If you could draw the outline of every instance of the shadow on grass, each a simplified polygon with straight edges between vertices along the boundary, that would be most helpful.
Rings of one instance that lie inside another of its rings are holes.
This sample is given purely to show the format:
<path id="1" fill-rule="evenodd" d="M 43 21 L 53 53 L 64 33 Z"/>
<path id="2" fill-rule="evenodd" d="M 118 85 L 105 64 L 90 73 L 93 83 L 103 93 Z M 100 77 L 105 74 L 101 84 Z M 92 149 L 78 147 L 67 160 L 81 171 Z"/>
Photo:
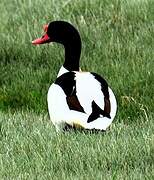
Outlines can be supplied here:
<path id="1" fill-rule="evenodd" d="M 103 133 L 103 135 L 106 131 L 105 130 L 91 129 L 86 129 L 79 127 L 81 128 L 77 128 L 68 124 L 67 123 L 63 129 L 64 134 L 65 133 L 69 132 L 70 133 L 76 133 L 91 134 L 96 134 Z"/>

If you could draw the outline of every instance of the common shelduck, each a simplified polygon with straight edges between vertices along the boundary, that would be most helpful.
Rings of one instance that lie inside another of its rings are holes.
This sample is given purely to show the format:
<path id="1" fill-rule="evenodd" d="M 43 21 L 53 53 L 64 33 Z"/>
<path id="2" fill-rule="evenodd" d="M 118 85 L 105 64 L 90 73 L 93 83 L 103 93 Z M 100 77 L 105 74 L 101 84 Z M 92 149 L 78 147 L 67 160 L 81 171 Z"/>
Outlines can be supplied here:
<path id="1" fill-rule="evenodd" d="M 105 130 L 109 127 L 113 120 L 116 114 L 117 106 L 116 100 L 115 96 L 113 92 L 108 86 L 107 82 L 101 76 L 96 73 L 92 72 L 82 72 L 80 69 L 79 64 L 81 49 L 81 39 L 79 33 L 70 23 L 63 21 L 54 21 L 44 26 L 45 34 L 41 37 L 31 42 L 35 45 L 53 42 L 59 43 L 63 45 L 65 49 L 65 58 L 64 63 L 60 69 L 57 78 L 53 84 L 49 88 L 47 97 L 49 114 L 51 120 L 55 126 L 57 130 L 61 130 L 67 128 L 67 127 L 88 129 L 93 130 L 93 129 L 100 130 Z"/>

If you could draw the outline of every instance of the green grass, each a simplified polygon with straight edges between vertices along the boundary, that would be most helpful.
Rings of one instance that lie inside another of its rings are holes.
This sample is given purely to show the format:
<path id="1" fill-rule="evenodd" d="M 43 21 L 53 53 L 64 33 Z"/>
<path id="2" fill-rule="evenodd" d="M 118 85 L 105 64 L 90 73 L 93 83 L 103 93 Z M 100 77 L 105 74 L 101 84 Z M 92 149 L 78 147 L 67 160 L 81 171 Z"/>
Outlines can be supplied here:
<path id="1" fill-rule="evenodd" d="M 57 134 L 54 128 L 48 119 L 46 115 L 37 115 L 33 112 L 30 113 L 20 112 L 21 113 L 9 114 L 0 113 L 0 128 L 0 157 L 1 159 L 0 164 L 1 168 L 0 173 L 0 179 L 6 178 L 13 179 L 62 179 L 87 179 L 153 179 L 154 175 L 153 160 L 154 162 L 154 135 L 151 136 L 154 131 L 153 117 L 149 117 L 148 122 L 142 117 L 140 117 L 140 123 L 129 124 L 127 125 L 123 123 L 113 123 L 111 130 L 103 134 L 101 133 L 95 134 L 76 132 L 61 134 Z"/>
<path id="2" fill-rule="evenodd" d="M 153 96 L 154 88 L 154 13 L 154 0 L 101 0 L 61 0 L 57 1 L 53 0 L 38 0 L 34 1 L 30 0 L 6 0 L 0 2 L 1 19 L 0 22 L 0 132 L 0 179 L 119 179 L 154 179 L 154 125 L 153 121 L 154 117 L 154 100 Z M 76 132 L 57 135 L 54 128 L 49 120 L 47 113 L 46 95 L 50 85 L 55 79 L 58 71 L 63 62 L 64 54 L 63 47 L 56 44 L 53 46 L 44 45 L 37 47 L 31 45 L 31 41 L 42 34 L 42 26 L 53 20 L 65 20 L 74 24 L 80 32 L 83 44 L 82 45 L 81 66 L 83 70 L 96 72 L 102 75 L 108 82 L 114 91 L 116 95 L 118 103 L 118 113 L 109 131 L 104 134 L 99 133 L 95 134 Z"/>

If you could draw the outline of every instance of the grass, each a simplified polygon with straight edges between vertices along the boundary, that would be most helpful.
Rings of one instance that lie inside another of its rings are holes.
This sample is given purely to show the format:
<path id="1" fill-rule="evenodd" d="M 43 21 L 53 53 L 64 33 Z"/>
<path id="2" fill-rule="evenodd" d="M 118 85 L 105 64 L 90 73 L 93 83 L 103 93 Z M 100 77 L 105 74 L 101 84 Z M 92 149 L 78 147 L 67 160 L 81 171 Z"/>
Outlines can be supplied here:
<path id="1" fill-rule="evenodd" d="M 61 134 L 57 135 L 57 134 L 46 116 L 42 115 L 37 115 L 33 112 L 31 113 L 19 112 L 21 113 L 9 114 L 0 113 L 0 117 L 1 131 L 0 136 L 1 142 L 0 151 L 1 162 L 0 179 L 6 178 L 13 179 L 62 179 L 87 179 L 153 179 L 154 175 L 153 160 L 154 162 L 154 136 L 151 136 L 154 130 L 153 118 L 150 116 L 148 122 L 142 117 L 140 117 L 140 123 L 127 125 L 123 123 L 117 123 L 112 125 L 112 130 L 103 134 L 101 133 L 96 134 L 76 132 Z"/>
<path id="2" fill-rule="evenodd" d="M 38 0 L 34 1 L 20 0 L 11 1 L 0 1 L 1 20 L 0 25 L 0 136 L 0 179 L 154 179 L 154 134 L 154 125 L 153 121 L 154 117 L 154 100 L 153 96 L 154 88 L 153 82 L 154 72 L 153 57 L 154 59 L 154 16 L 153 11 L 154 4 L 153 0 L 113 0 L 109 1 L 105 0 L 78 0 L 70 1 Z M 56 44 L 53 46 L 43 46 L 35 47 L 31 45 L 31 41 L 42 34 L 42 25 L 56 19 L 61 20 L 66 20 L 72 23 L 79 29 L 83 41 L 81 60 L 81 66 L 83 70 L 96 72 L 102 75 L 109 83 L 116 95 L 118 102 L 118 113 L 111 129 L 104 134 L 99 133 L 95 134 L 76 132 L 57 135 L 54 128 L 49 120 L 47 113 L 46 96 L 49 86 L 55 79 L 58 71 L 63 61 L 64 52 L 62 47 Z"/>

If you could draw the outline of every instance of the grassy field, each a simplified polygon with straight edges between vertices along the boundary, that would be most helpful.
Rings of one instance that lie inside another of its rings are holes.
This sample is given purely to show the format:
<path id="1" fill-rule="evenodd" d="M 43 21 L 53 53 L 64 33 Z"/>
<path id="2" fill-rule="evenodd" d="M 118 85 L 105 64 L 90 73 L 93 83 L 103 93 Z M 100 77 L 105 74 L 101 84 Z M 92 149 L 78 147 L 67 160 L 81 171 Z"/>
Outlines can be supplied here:
<path id="1" fill-rule="evenodd" d="M 96 179 L 154 179 L 154 100 L 153 96 L 154 88 L 154 0 L 61 0 L 57 1 L 53 0 L 6 0 L 4 1 L 0 0 L 0 7 L 1 16 L 0 23 L 0 179 L 79 179 L 83 180 Z M 57 134 L 52 124 L 49 120 L 47 109 L 46 97 L 49 86 L 55 79 L 58 71 L 63 62 L 64 54 L 63 47 L 56 44 L 52 46 L 44 45 L 37 47 L 31 45 L 31 41 L 42 34 L 42 26 L 53 20 L 65 20 L 71 22 L 79 29 L 83 43 L 82 47 L 81 64 L 82 70 L 98 72 L 105 78 L 114 91 L 116 95 L 118 103 L 118 112 L 116 118 L 111 127 L 106 133 L 90 134 L 92 133 L 73 132 L 62 134 Z"/>

